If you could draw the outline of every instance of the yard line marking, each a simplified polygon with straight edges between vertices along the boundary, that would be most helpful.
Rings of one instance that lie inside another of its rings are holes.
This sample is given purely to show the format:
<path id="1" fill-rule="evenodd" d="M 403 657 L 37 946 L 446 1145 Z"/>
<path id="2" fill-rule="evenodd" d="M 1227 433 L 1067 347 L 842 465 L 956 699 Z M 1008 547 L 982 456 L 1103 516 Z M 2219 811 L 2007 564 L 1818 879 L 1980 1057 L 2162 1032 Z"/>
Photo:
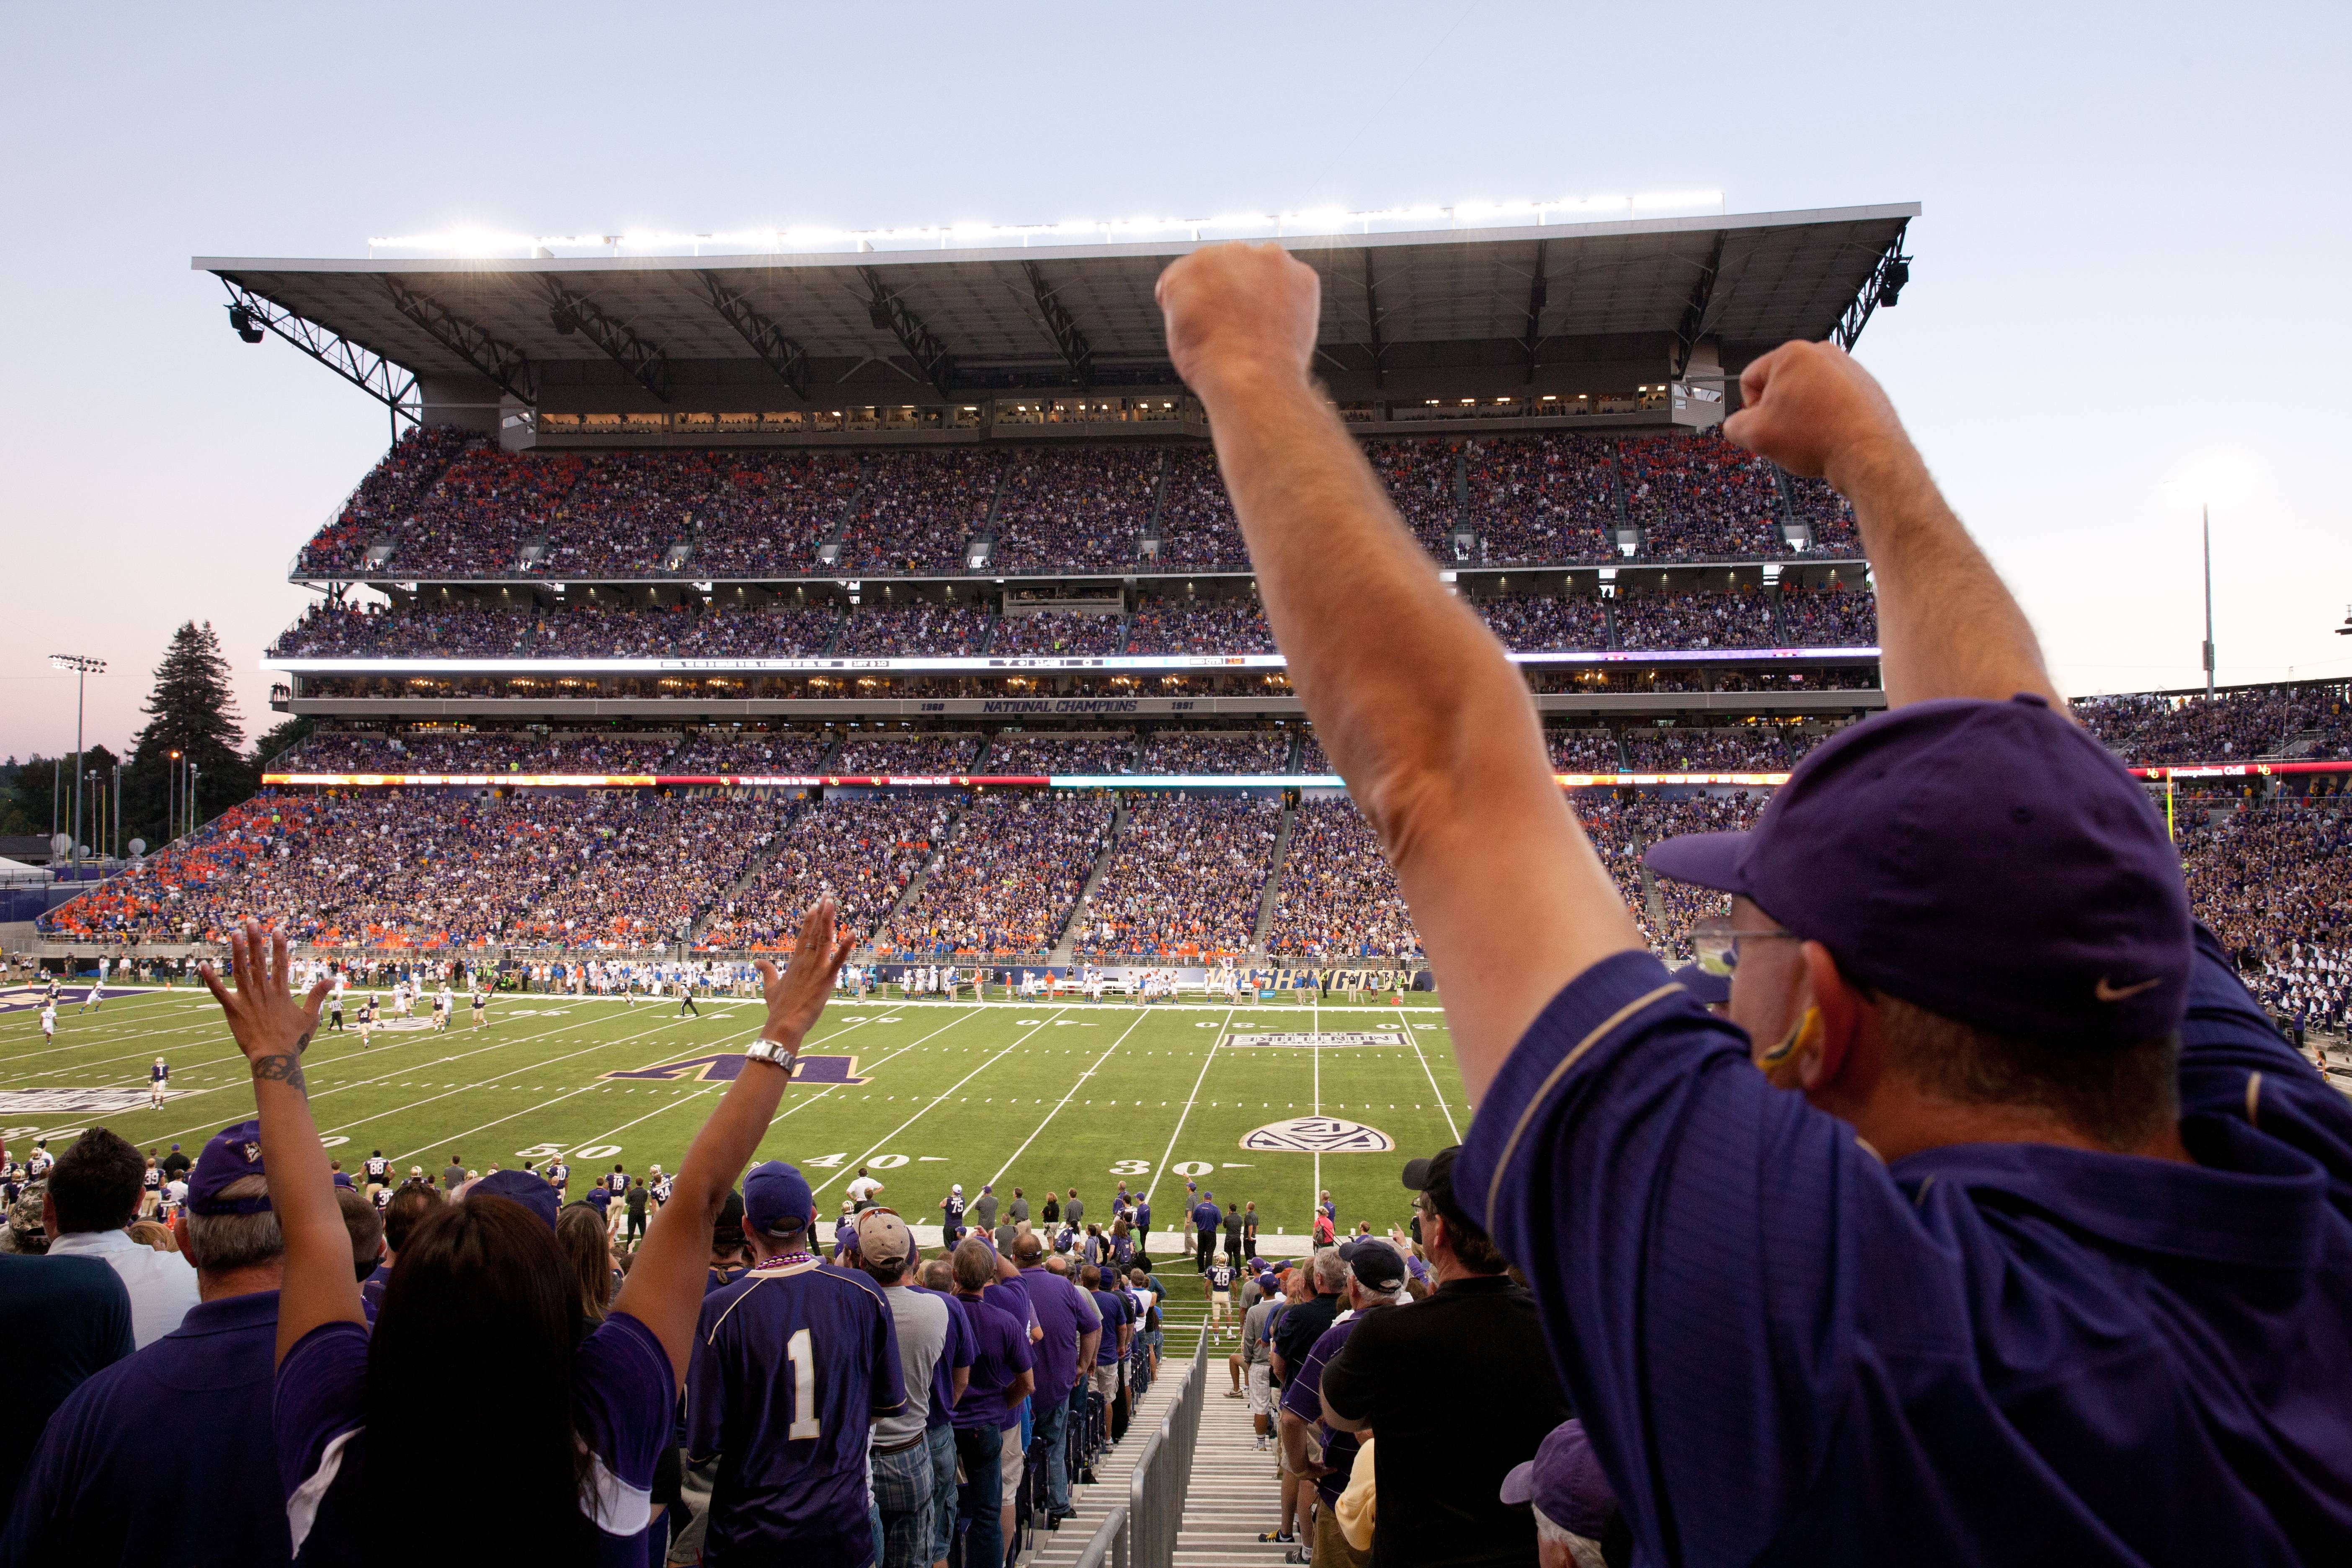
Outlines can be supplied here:
<path id="1" fill-rule="evenodd" d="M 1415 1054 L 1420 1060 L 1433 1093 L 1446 1120 L 1454 1142 L 1459 1143 L 1462 1140 L 1443 1092 L 1437 1084 L 1429 1064 L 1419 1045 L 1416 1033 L 1402 1007 L 1394 1010 L 1408 1038 L 1412 1043 Z"/>
<path id="2" fill-rule="evenodd" d="M 322 1089 L 309 1097 L 313 1102 L 329 1095 L 363 1087 L 370 1087 L 386 1082 L 403 1075 L 419 1070 L 420 1067 L 428 1068 L 488 1052 L 540 1039 L 562 1031 L 567 1026 L 559 1023 L 548 1028 L 486 1046 L 466 1052 L 454 1054 L 420 1064 L 413 1061 L 404 1065 L 394 1067 L 379 1076 Z M 197 1090 L 176 1098 L 190 1099 L 243 1086 L 250 1081 L 249 1078 L 205 1089 Z M 151 1135 L 151 1141 L 165 1140 L 192 1133 L 212 1125 L 209 1119 L 206 1122 L 171 1132 Z M 583 1050 L 572 1052 L 545 1059 L 521 1070 L 528 1071 L 601 1047 L 591 1046 Z M 649 1029 L 622 1037 L 605 1044 L 623 1044 L 654 1031 Z M 335 1058 L 337 1064 L 351 1060 L 361 1053 L 352 1052 Z M 330 1128 L 321 1131 L 330 1132 L 340 1130 Z M 394 1112 L 413 1107 L 400 1107 Z M 411 1104 L 422 1104 L 427 1101 L 417 1101 Z M 486 1084 L 492 1079 L 480 1080 Z"/>
<path id="3" fill-rule="evenodd" d="M 225 1030 L 216 1015 L 209 1018 L 201 1016 L 194 1023 L 128 1034 L 111 1034 L 104 1039 L 60 1046 L 6 1058 L 6 1065 L 11 1068 L 37 1058 L 96 1047 L 106 1048 L 137 1039 L 149 1039 L 218 1026 Z M 77 1065 L 74 1068 L 60 1068 L 56 1070 L 78 1070 L 81 1068 L 103 1066 L 107 1063 L 148 1055 L 148 1051 L 141 1050 Z M 42 1076 L 49 1069 L 33 1069 L 31 1077 Z"/>
<path id="4" fill-rule="evenodd" d="M 988 1181 L 990 1185 L 1002 1180 L 1011 1166 L 1075 1095 L 1077 1087 L 1096 1071 L 1149 1015 L 1138 1006 L 1135 1019 L 1100 1057 L 1074 1081 L 1063 1098 L 1054 1105 L 1038 1125 Z"/>
<path id="5" fill-rule="evenodd" d="M 1041 1021 L 1010 1045 L 996 1053 L 956 1083 L 931 1099 L 905 1121 L 866 1150 L 854 1161 L 845 1163 L 814 1189 L 814 1193 L 821 1193 L 861 1162 L 870 1158 L 933 1108 L 1018 1047 L 1021 1043 L 1050 1025 L 1053 1020 L 1049 1017 Z M 1065 1006 L 1055 1009 L 1056 1015 L 1068 1009 Z"/>
<path id="6" fill-rule="evenodd" d="M 1161 1160 L 1155 1168 L 1152 1183 L 1144 1194 L 1144 1201 L 1148 1203 L 1156 1192 L 1157 1183 L 1165 1169 L 1211 1064 L 1226 1034 L 1237 1006 L 1230 1006 L 1226 1009 L 1224 1023 L 1221 1026 L 1191 1093 L 1184 1104 Z"/>

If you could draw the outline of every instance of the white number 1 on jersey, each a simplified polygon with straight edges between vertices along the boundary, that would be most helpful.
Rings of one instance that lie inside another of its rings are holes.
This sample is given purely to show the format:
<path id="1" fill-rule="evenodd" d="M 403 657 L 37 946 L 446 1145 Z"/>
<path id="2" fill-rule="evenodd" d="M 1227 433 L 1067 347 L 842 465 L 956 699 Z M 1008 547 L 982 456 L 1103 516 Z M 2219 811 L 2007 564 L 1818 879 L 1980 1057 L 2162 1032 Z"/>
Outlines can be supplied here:
<path id="1" fill-rule="evenodd" d="M 793 1372 L 794 1417 L 788 1428 L 787 1440 L 816 1439 L 820 1435 L 820 1422 L 816 1408 L 815 1373 L 812 1334 L 806 1327 L 793 1333 L 788 1342 L 788 1358 Z"/>

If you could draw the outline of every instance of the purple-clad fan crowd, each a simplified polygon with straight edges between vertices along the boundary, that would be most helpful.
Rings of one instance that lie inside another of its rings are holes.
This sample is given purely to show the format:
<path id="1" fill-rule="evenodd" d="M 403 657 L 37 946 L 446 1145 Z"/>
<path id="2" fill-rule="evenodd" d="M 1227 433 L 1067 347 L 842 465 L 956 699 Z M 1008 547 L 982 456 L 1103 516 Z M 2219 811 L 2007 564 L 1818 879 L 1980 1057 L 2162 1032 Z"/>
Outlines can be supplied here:
<path id="1" fill-rule="evenodd" d="M 0 1433 L 12 1492 L 0 1562 L 411 1563 L 456 1551 L 502 1561 L 998 1567 L 1015 1497 L 1059 1519 L 1093 1443 L 1150 1371 L 1160 1302 L 1132 1206 L 1057 1266 L 990 1188 L 940 1205 L 951 1252 L 929 1260 L 861 1169 L 825 1258 L 817 1184 L 757 1151 L 845 960 L 896 910 L 905 940 L 1042 939 L 1092 864 L 1099 879 L 1070 931 L 1081 956 L 1234 955 L 1267 920 L 1310 951 L 1335 939 L 1315 901 L 1344 900 L 1345 935 L 1430 945 L 1447 963 L 1453 1058 L 1477 1113 L 1460 1144 L 1403 1163 L 1412 1228 L 1339 1239 L 1327 1194 L 1299 1267 L 1263 1268 L 1244 1211 L 1187 1192 L 1209 1321 L 1282 1480 L 1273 1545 L 1322 1566 L 1658 1562 L 2331 1562 L 2352 1552 L 2352 1107 L 2248 992 L 2325 1021 L 2345 1005 L 2346 837 L 2333 789 L 2189 798 L 2177 842 L 2139 783 L 2065 714 L 2021 617 L 1990 615 L 1906 642 L 1885 667 L 1890 710 L 1828 738 L 1779 723 L 1622 727 L 1619 752 L 1639 769 L 1803 767 L 1773 796 L 1595 795 L 1567 814 L 1543 771 L 1522 681 L 1348 478 L 1372 464 L 1422 549 L 1447 550 L 1468 455 L 1429 444 L 1354 444 L 1310 377 L 1318 279 L 1278 247 L 1219 247 L 1178 260 L 1160 280 L 1173 360 L 1213 416 L 1279 619 L 1324 570 L 1362 591 L 1298 626 L 1320 661 L 1307 711 L 1381 812 L 1377 841 L 1348 805 L 1246 797 L 834 796 L 782 817 L 759 796 L 457 802 L 447 837 L 412 843 L 398 795 L 239 809 L 240 851 L 206 864 L 287 924 L 337 876 L 320 821 L 419 870 L 349 919 L 553 924 L 625 897 L 682 901 L 697 811 L 741 848 L 724 915 L 793 948 L 789 970 L 761 964 L 766 1019 L 623 1267 L 604 1213 L 562 1202 L 565 1171 L 498 1172 L 338 1189 L 301 1072 L 323 989 L 299 996 L 284 935 L 242 925 L 213 991 L 249 1070 L 257 1117 L 223 1129 L 191 1164 L 171 1247 L 194 1269 L 197 1300 L 171 1317 L 158 1250 L 132 1238 L 141 1157 L 99 1129 L 37 1172 L 58 1258 L 0 1258 L 0 1331 L 20 1355 Z M 1667 558 L 1750 550 L 1789 493 L 1755 448 L 1852 479 L 1892 604 L 2000 605 L 2002 595 L 1874 383 L 1837 349 L 1797 342 L 1750 365 L 1726 438 L 1622 443 L 1622 508 Z M 992 502 L 990 458 L 871 464 L 845 542 L 929 570 Z M 2313 749 L 2329 742 L 2336 700 L 2283 690 L 2211 705 L 2110 703 L 2110 743 Z M 491 502 L 543 510 L 557 470 L 460 456 L 404 527 L 428 559 L 473 560 L 512 545 L 466 531 Z M 1143 761 L 1246 768 L 1286 738 L 1177 731 L 1143 740 Z M 980 740 L 915 733 L 845 740 L 844 758 L 937 763 Z M 488 1443 L 466 1503 L 441 1507 L 452 1447 Z M 620 1170 L 604 1188 L 642 1217 L 651 1203 Z M 1401 647 L 1430 685 L 1397 684 L 1383 661 Z"/>

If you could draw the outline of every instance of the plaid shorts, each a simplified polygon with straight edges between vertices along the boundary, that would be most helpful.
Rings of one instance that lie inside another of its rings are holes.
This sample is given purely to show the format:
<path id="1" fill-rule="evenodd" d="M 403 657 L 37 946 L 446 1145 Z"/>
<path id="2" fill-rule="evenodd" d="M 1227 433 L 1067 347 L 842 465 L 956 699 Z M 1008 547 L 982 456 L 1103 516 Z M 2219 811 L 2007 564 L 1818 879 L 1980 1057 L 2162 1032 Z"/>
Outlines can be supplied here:
<path id="1" fill-rule="evenodd" d="M 934 1532 L 933 1506 L 935 1489 L 929 1448 L 927 1440 L 920 1438 L 897 1453 L 874 1450 L 870 1457 L 874 1500 L 883 1517 L 886 1547 L 884 1568 L 915 1568 L 931 1562 Z"/>

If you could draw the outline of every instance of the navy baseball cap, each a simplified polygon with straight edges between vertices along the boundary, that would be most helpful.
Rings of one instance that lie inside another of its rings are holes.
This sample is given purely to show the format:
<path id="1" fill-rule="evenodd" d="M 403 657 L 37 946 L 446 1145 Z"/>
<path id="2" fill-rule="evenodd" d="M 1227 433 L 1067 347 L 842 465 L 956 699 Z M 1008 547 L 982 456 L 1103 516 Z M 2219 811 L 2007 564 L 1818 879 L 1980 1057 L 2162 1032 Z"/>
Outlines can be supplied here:
<path id="1" fill-rule="evenodd" d="M 220 1195 L 223 1188 L 247 1176 L 266 1176 L 257 1120 L 249 1120 L 224 1129 L 204 1146 L 188 1177 L 187 1209 L 199 1215 L 266 1213 L 273 1206 L 267 1194 L 229 1199 Z"/>
<path id="2" fill-rule="evenodd" d="M 783 1162 L 770 1161 L 753 1169 L 743 1180 L 743 1223 L 746 1230 L 771 1236 L 805 1228 L 814 1222 L 815 1205 L 813 1192 L 797 1169 Z"/>
<path id="3" fill-rule="evenodd" d="M 1683 836 L 1653 845 L 1644 859 L 1657 876 L 1747 897 L 1790 931 L 1824 945 L 1851 979 L 1940 1015 L 2013 1038 L 2105 1047 L 2170 1035 L 2183 1019 L 2192 956 L 2192 924 L 2178 854 L 2143 790 L 2116 758 L 2040 696 L 2025 692 L 2007 701 L 1954 699 L 1915 703 L 1858 723 L 1815 749 L 1796 767 L 1751 832 Z"/>
<path id="4" fill-rule="evenodd" d="M 1549 1521 L 1576 1535 L 1598 1541 L 1602 1535 L 1616 1500 L 1579 1418 L 1570 1418 L 1546 1436 L 1532 1460 L 1521 1463 L 1507 1473 L 1500 1488 L 1499 1501 L 1512 1505 L 1532 1503 Z"/>
<path id="5" fill-rule="evenodd" d="M 555 1226 L 561 1205 L 559 1195 L 553 1186 L 543 1179 L 528 1172 L 501 1170 L 481 1178 L 471 1185 L 467 1194 L 468 1198 L 486 1195 L 506 1198 L 518 1203 L 545 1221 L 551 1229 Z"/>

